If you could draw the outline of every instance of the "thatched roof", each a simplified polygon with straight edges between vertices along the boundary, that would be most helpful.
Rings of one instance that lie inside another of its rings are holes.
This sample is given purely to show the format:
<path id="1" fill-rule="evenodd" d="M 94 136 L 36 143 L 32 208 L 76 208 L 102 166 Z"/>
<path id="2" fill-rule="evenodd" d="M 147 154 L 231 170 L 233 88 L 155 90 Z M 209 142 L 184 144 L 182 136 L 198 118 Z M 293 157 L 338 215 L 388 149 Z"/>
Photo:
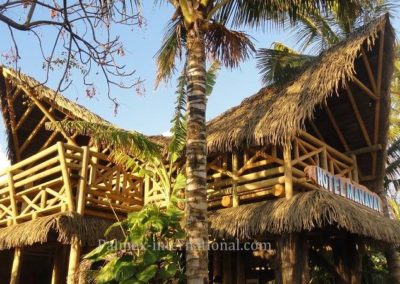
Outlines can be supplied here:
<path id="1" fill-rule="evenodd" d="M 82 243 L 84 245 L 97 246 L 100 239 L 105 239 L 104 233 L 115 222 L 99 218 L 87 216 L 83 217 L 75 213 L 63 213 L 59 214 L 41 217 L 31 221 L 3 228 L 0 228 L 0 250 L 4 250 L 17 247 L 29 246 L 34 244 L 47 242 L 53 235 L 59 243 L 70 244 L 73 236 L 76 235 Z M 123 233 L 116 229 L 112 231 L 109 237 L 111 238 L 121 238 Z"/>
<path id="2" fill-rule="evenodd" d="M 82 120 L 90 122 L 101 123 L 109 124 L 109 122 L 89 110 L 83 106 L 65 97 L 60 93 L 56 93 L 54 90 L 49 88 L 35 79 L 27 75 L 22 73 L 0 65 L 0 71 L 1 75 L 7 78 L 12 81 L 13 85 L 23 87 L 30 91 L 28 96 L 34 96 L 38 99 L 45 99 L 49 101 L 54 102 L 54 105 L 64 113 L 69 113 L 78 120 Z"/>
<path id="3" fill-rule="evenodd" d="M 289 200 L 282 198 L 244 205 L 238 207 L 223 209 L 210 213 L 209 220 L 211 233 L 214 237 L 219 239 L 224 238 L 228 239 L 237 238 L 244 240 L 250 240 L 259 239 L 264 236 L 269 235 L 281 235 L 287 233 L 311 231 L 332 227 L 365 237 L 373 240 L 400 245 L 400 222 L 392 220 L 369 209 L 360 206 L 355 203 L 345 200 L 341 197 L 321 190 L 316 190 L 304 193 L 299 193 Z"/>
<path id="4" fill-rule="evenodd" d="M 299 129 L 304 128 L 306 120 L 314 118 L 316 107 L 326 102 L 328 98 L 336 94 L 347 84 L 361 74 L 356 74 L 355 61 L 360 58 L 361 47 L 373 54 L 372 48 L 377 49 L 375 44 L 379 36 L 378 31 L 385 31 L 385 44 L 384 67 L 387 71 L 384 75 L 383 86 L 390 83 L 393 58 L 394 33 L 390 23 L 388 14 L 357 30 L 345 40 L 321 54 L 312 64 L 307 67 L 292 81 L 280 87 L 267 87 L 262 89 L 255 95 L 246 99 L 239 105 L 223 113 L 208 123 L 208 148 L 210 152 L 221 151 L 229 151 L 248 145 L 261 145 L 269 143 L 278 144 L 291 139 Z"/>

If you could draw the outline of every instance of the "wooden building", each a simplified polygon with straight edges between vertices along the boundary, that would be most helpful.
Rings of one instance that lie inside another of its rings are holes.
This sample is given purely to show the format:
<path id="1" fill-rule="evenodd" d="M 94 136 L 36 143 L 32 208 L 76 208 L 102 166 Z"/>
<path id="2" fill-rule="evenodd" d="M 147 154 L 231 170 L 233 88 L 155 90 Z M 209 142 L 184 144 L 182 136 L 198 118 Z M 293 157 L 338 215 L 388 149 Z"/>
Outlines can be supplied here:
<path id="1" fill-rule="evenodd" d="M 384 16 L 358 30 L 345 41 L 323 53 L 294 80 L 284 85 L 265 88 L 208 123 L 208 190 L 211 240 L 216 241 L 269 242 L 272 248 L 249 251 L 210 251 L 210 278 L 213 283 L 263 283 L 275 279 L 279 283 L 294 283 L 293 278 L 307 284 L 310 261 L 322 264 L 343 283 L 360 283 L 360 257 L 368 247 L 383 248 L 400 244 L 400 224 L 386 217 L 387 209 L 383 189 L 390 97 L 389 90 L 392 73 L 394 36 L 388 17 Z M 45 123 L 68 119 L 110 124 L 97 115 L 41 85 L 33 79 L 0 66 L 0 95 L 2 112 L 7 128 L 9 156 L 13 165 L 0 173 L 0 283 L 66 283 L 74 283 L 80 256 L 97 243 L 117 215 L 122 218 L 129 212 L 141 209 L 147 198 L 153 200 L 156 194 L 143 179 L 125 171 L 108 160 L 106 154 L 91 146 L 90 137 L 70 134 L 60 127 L 48 132 Z"/>

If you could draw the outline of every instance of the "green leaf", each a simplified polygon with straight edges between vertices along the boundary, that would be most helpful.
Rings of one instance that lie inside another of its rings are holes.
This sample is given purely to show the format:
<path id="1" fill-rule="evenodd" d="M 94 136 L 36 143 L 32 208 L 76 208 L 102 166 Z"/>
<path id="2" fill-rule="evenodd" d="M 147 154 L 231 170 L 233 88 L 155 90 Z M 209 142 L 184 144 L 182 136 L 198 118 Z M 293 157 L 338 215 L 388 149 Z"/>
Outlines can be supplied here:
<path id="1" fill-rule="evenodd" d="M 136 277 L 139 280 L 143 282 L 148 283 L 156 274 L 158 266 L 156 265 L 150 265 L 142 271 L 137 274 Z"/>
<path id="2" fill-rule="evenodd" d="M 145 266 L 153 265 L 158 259 L 158 257 L 159 257 L 157 252 L 149 249 L 147 250 L 146 250 L 144 254 L 143 261 Z"/>
<path id="3" fill-rule="evenodd" d="M 115 277 L 117 281 L 125 281 L 130 279 L 133 277 L 137 270 L 137 268 L 133 260 L 132 256 L 122 256 L 116 263 L 114 269 Z"/>
<path id="4" fill-rule="evenodd" d="M 118 259 L 114 259 L 109 262 L 103 267 L 101 268 L 96 277 L 96 283 L 101 284 L 105 284 L 115 280 L 115 278 L 114 267 Z"/>
<path id="5" fill-rule="evenodd" d="M 107 242 L 96 248 L 86 255 L 85 255 L 84 259 L 88 259 L 93 261 L 97 261 L 102 260 L 112 251 L 115 246 L 116 242 L 116 240 L 112 240 L 112 241 Z"/>

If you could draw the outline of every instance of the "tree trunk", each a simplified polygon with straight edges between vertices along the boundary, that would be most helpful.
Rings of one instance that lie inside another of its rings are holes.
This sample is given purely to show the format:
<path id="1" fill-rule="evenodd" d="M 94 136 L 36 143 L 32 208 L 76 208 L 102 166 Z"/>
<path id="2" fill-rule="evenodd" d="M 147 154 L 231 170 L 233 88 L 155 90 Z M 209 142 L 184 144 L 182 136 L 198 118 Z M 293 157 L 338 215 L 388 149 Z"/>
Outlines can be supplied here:
<path id="1" fill-rule="evenodd" d="M 205 54 L 204 36 L 201 32 L 193 28 L 189 30 L 187 37 L 187 50 L 188 54 L 187 63 L 188 89 L 188 100 L 187 104 L 188 118 L 186 152 L 186 174 L 187 178 L 186 193 L 186 215 L 187 237 L 186 272 L 188 283 L 208 283 L 208 231 L 207 208 L 206 185 L 207 147 L 206 146 L 206 101 L 205 86 L 206 70 L 205 65 L 206 61 Z"/>
<path id="2" fill-rule="evenodd" d="M 389 248 L 385 250 L 385 255 L 390 276 L 391 279 L 391 283 L 396 284 L 400 284 L 400 254 L 397 250 L 395 246 L 390 246 Z M 387 199 L 387 196 L 385 191 L 381 190 L 378 194 L 380 197 L 382 201 L 384 215 L 389 218 L 390 218 L 389 207 Z"/>

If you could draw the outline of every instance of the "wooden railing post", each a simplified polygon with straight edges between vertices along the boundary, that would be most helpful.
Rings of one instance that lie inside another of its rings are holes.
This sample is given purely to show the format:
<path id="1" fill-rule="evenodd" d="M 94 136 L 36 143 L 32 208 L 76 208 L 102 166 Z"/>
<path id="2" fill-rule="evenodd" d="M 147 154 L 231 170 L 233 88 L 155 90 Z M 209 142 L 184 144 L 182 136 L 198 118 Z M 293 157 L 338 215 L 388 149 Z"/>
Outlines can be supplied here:
<path id="1" fill-rule="evenodd" d="M 16 224 L 17 222 L 18 211 L 16 202 L 15 189 L 13 177 L 11 171 L 9 171 L 7 172 L 8 184 L 9 192 L 11 209 L 12 211 L 12 216 L 13 224 Z"/>
<path id="2" fill-rule="evenodd" d="M 239 198 L 237 190 L 237 183 L 238 165 L 238 156 L 236 153 L 232 153 L 232 171 L 234 178 L 233 177 L 232 190 L 232 206 L 235 207 L 239 206 Z"/>
<path id="3" fill-rule="evenodd" d="M 64 143 L 60 142 L 57 142 L 58 152 L 59 155 L 62 174 L 63 182 L 64 182 L 65 192 L 67 200 L 68 208 L 69 211 L 75 211 L 75 208 L 73 199 L 72 186 L 70 181 L 70 177 L 66 160 Z"/>
<path id="4" fill-rule="evenodd" d="M 283 152 L 284 158 L 284 166 L 285 186 L 285 195 L 286 199 L 290 199 L 293 195 L 293 177 L 292 170 L 291 151 L 291 147 L 290 142 L 286 142 L 284 146 Z"/>
<path id="5" fill-rule="evenodd" d="M 144 204 L 145 206 L 148 202 L 150 188 L 150 178 L 147 174 L 144 179 L 144 195 L 143 193 L 144 199 Z"/>
<path id="6" fill-rule="evenodd" d="M 85 146 L 81 148 L 83 148 L 82 161 L 78 191 L 77 198 L 77 213 L 83 215 L 84 215 L 85 206 L 86 200 L 86 196 L 88 181 L 88 169 L 90 156 L 89 155 L 89 150 L 87 146 Z"/>

